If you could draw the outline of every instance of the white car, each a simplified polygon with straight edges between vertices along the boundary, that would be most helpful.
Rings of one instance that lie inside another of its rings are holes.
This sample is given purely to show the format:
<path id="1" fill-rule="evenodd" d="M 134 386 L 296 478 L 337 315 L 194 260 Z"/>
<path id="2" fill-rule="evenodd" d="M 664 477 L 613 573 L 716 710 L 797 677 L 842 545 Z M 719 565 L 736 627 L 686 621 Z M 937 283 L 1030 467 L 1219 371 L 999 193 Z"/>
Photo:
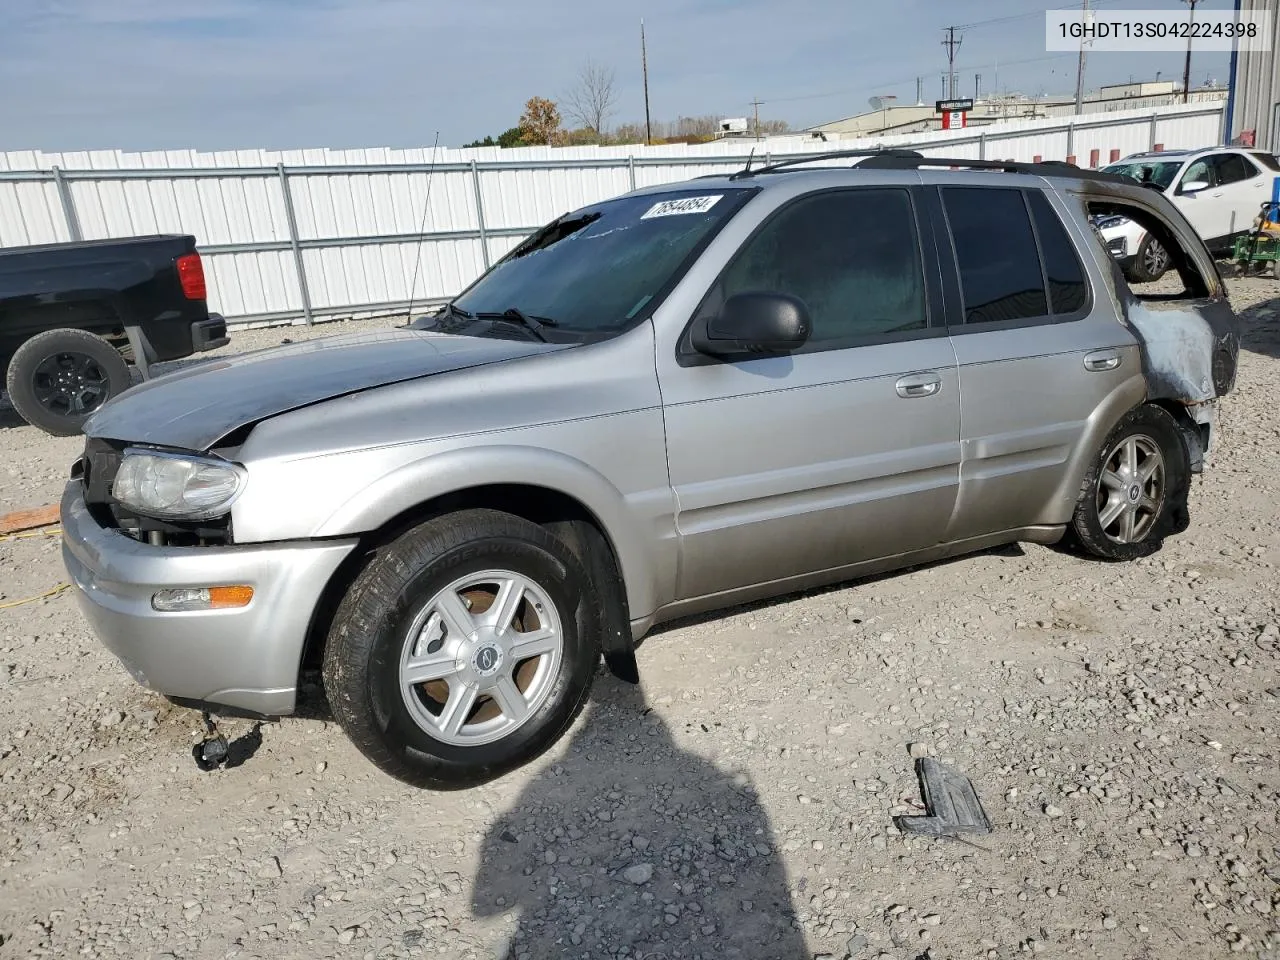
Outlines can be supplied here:
<path id="1" fill-rule="evenodd" d="M 1280 175 L 1280 162 L 1272 153 L 1233 147 L 1217 147 L 1195 150 L 1171 150 L 1135 154 L 1103 168 L 1106 172 L 1124 174 L 1160 190 L 1181 210 L 1215 256 L 1229 252 L 1235 237 L 1249 231 L 1263 204 L 1271 200 L 1273 179 Z M 1150 282 L 1161 276 L 1169 268 L 1170 258 L 1160 243 L 1137 224 L 1125 218 L 1112 215 L 1094 222 L 1111 254 L 1118 260 L 1130 282 Z"/>

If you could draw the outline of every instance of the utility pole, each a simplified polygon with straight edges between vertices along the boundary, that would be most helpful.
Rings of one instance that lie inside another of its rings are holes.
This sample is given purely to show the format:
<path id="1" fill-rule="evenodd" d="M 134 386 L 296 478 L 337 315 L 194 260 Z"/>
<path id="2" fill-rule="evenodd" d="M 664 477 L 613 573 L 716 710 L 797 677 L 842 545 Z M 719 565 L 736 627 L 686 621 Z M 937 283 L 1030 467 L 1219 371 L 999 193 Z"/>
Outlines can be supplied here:
<path id="1" fill-rule="evenodd" d="M 1184 70 L 1184 78 L 1183 103 L 1189 102 L 1189 92 L 1192 48 L 1192 31 L 1189 30 L 1186 56 Z M 1196 5 L 1199 0 L 1183 0 L 1190 5 L 1189 25 L 1194 24 L 1194 16 Z"/>
<path id="2" fill-rule="evenodd" d="M 754 131 L 755 137 L 758 141 L 760 138 L 759 110 L 758 109 L 762 102 L 757 99 L 752 100 L 752 105 L 754 109 Z"/>
<path id="3" fill-rule="evenodd" d="M 917 77 L 916 85 L 917 89 L 916 106 L 922 106 L 923 104 L 922 94 L 923 88 L 923 77 Z"/>
<path id="4" fill-rule="evenodd" d="M 1075 112 L 1078 116 L 1082 110 L 1086 56 L 1084 37 L 1082 35 L 1079 49 L 1076 90 L 1075 97 Z M 1082 7 L 1084 15 L 1082 25 L 1089 26 L 1089 0 L 1082 0 Z"/>
<path id="5" fill-rule="evenodd" d="M 980 96 L 980 91 L 981 73 L 975 73 L 974 96 L 975 106 Z"/>
<path id="6" fill-rule="evenodd" d="M 646 145 L 652 145 L 649 94 L 647 71 L 647 53 L 643 18 L 640 22 L 641 33 L 643 81 L 645 106 L 646 134 Z"/>
<path id="7" fill-rule="evenodd" d="M 956 95 L 956 82 L 954 65 L 956 52 L 961 44 L 962 40 L 955 37 L 956 26 L 950 26 L 945 29 L 948 38 L 941 42 L 948 50 L 948 66 L 946 91 L 946 98 L 954 99 Z"/>

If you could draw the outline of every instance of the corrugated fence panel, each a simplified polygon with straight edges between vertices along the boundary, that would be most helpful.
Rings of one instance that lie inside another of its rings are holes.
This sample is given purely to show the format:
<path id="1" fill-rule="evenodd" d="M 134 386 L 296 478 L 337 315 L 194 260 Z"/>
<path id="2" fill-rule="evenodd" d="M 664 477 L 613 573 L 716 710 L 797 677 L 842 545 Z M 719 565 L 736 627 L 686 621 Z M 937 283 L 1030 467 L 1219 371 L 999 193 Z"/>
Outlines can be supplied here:
<path id="1" fill-rule="evenodd" d="M 1071 118 L 1016 119 L 969 129 L 825 142 L 797 136 L 688 145 L 497 149 L 348 149 L 41 153 L 34 151 L 0 153 L 0 248 L 69 240 L 72 234 L 52 170 L 59 167 L 85 239 L 177 232 L 193 234 L 206 256 L 211 306 L 235 321 L 287 319 L 305 314 L 305 300 L 292 244 L 297 243 L 313 312 L 318 317 L 398 310 L 411 299 L 420 304 L 454 295 L 483 271 L 486 259 L 495 263 L 530 230 L 574 208 L 643 187 L 740 170 L 751 152 L 756 165 L 791 155 L 851 149 L 912 148 L 929 155 L 976 159 L 1061 160 L 1072 152 L 1083 167 L 1095 148 L 1104 164 L 1113 149 L 1126 156 L 1162 142 L 1166 147 L 1202 146 L 1219 142 L 1224 103 L 1189 104 Z M 276 165 L 285 164 L 297 231 L 291 238 L 285 192 Z M 390 165 L 414 165 L 413 169 L 378 169 Z M 432 238 L 407 241 L 423 232 Z"/>
<path id="2" fill-rule="evenodd" d="M 0 247 L 7 247 L 68 241 L 71 237 L 61 207 L 56 187 L 53 183 L 0 182 Z"/>
<path id="3" fill-rule="evenodd" d="M 479 240 L 472 239 L 362 245 L 305 250 L 303 254 L 313 308 L 320 310 L 374 303 L 401 303 L 411 298 L 417 301 L 442 298 L 455 294 L 483 271 Z"/>

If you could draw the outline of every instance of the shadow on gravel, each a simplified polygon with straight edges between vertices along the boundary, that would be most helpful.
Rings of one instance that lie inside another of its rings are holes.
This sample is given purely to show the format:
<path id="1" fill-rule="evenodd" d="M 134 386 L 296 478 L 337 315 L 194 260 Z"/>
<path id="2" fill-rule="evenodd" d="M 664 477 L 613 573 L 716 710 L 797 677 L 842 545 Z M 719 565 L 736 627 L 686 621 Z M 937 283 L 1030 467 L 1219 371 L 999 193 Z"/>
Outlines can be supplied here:
<path id="1" fill-rule="evenodd" d="M 26 426 L 26 423 L 7 402 L 7 399 L 0 401 L 0 429 L 6 428 Z"/>
<path id="2" fill-rule="evenodd" d="M 1244 350 L 1275 359 L 1280 358 L 1280 298 L 1275 298 L 1242 310 L 1240 314 L 1242 323 L 1241 336 L 1241 346 Z"/>
<path id="3" fill-rule="evenodd" d="M 541 773 L 490 828 L 483 845 L 472 907 L 477 918 L 516 913 L 518 929 L 495 955 L 506 960 L 538 960 L 568 956 L 614 956 L 626 944 L 632 958 L 748 958 L 766 960 L 809 956 L 803 936 L 794 926 L 788 881 L 767 816 L 746 775 L 731 776 L 704 759 L 678 748 L 661 716 L 646 707 L 641 689 L 601 675 L 586 717 L 578 722 L 564 760 Z"/>
<path id="4" fill-rule="evenodd" d="M 299 687 L 293 718 L 319 721 L 325 723 L 337 723 L 331 708 L 318 670 L 309 670 L 304 672 Z"/>

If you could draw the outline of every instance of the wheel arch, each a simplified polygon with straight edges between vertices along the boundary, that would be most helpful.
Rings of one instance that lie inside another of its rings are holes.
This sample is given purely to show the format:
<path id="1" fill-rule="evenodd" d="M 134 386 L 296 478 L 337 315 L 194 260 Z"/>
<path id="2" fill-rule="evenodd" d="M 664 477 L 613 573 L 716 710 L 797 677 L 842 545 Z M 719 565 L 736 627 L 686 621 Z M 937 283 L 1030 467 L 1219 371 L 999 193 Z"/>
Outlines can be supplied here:
<path id="1" fill-rule="evenodd" d="M 1036 523 L 1057 526 L 1069 523 L 1074 512 L 1081 485 L 1106 438 L 1126 414 L 1147 400 L 1147 384 L 1140 372 L 1117 384 L 1097 405 L 1085 425 L 1075 449 L 1071 451 L 1063 467 L 1061 480 Z"/>
<path id="2" fill-rule="evenodd" d="M 330 625 L 346 592 L 378 550 L 412 528 L 438 517 L 466 509 L 489 508 L 515 515 L 546 528 L 580 558 L 591 579 L 591 591 L 602 600 L 598 612 L 605 658 L 611 670 L 622 679 L 637 682 L 630 618 L 629 584 L 616 540 L 600 515 L 581 499 L 556 488 L 533 483 L 505 481 L 463 486 L 405 506 L 360 535 L 360 542 L 327 582 L 310 620 L 299 671 L 319 667 Z"/>

